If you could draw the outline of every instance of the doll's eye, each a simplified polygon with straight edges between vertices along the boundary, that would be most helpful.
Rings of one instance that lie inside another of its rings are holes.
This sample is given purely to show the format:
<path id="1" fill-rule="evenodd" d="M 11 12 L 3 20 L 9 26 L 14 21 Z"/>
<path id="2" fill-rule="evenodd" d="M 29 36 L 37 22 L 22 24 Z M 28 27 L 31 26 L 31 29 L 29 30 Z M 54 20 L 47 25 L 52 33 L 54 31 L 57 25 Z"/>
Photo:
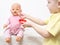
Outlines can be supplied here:
<path id="1" fill-rule="evenodd" d="M 50 3 L 49 1 L 48 4 Z"/>
<path id="2" fill-rule="evenodd" d="M 14 10 L 13 8 L 12 10 Z"/>
<path id="3" fill-rule="evenodd" d="M 18 10 L 20 9 L 15 9 Z"/>

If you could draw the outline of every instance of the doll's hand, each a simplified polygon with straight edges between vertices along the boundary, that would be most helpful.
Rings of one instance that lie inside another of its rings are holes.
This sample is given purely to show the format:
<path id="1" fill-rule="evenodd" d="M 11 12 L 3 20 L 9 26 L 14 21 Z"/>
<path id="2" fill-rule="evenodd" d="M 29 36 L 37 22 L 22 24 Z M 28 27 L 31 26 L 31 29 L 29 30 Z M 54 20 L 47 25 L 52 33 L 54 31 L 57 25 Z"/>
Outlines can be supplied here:
<path id="1" fill-rule="evenodd" d="M 18 11 L 17 11 L 17 13 L 20 17 L 22 12 Z"/>
<path id="2" fill-rule="evenodd" d="M 17 12 L 17 13 L 20 17 L 21 13 L 21 12 Z"/>
<path id="3" fill-rule="evenodd" d="M 21 19 L 25 19 L 25 17 L 22 13 L 20 17 Z"/>
<path id="4" fill-rule="evenodd" d="M 25 17 L 23 13 L 21 12 L 17 12 L 17 14 L 21 17 L 19 18 L 24 19 Z"/>
<path id="5" fill-rule="evenodd" d="M 7 27 L 9 25 L 5 25 L 4 24 L 3 29 Z"/>

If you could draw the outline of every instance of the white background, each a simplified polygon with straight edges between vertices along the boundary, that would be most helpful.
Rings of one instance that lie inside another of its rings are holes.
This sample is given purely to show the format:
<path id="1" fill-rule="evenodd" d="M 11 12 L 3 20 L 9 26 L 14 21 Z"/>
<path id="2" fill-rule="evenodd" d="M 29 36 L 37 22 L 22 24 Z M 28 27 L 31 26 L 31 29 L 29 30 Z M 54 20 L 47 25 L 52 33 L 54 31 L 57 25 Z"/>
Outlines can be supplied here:
<path id="1" fill-rule="evenodd" d="M 3 30 L 2 26 L 3 28 L 3 25 L 11 14 L 10 11 L 11 4 L 15 3 L 16 2 L 20 3 L 21 4 L 23 13 L 26 13 L 37 18 L 39 18 L 43 20 L 49 17 L 50 15 L 48 14 L 50 14 L 48 9 L 47 6 L 47 0 L 0 0 L 0 32 L 2 35 Z"/>

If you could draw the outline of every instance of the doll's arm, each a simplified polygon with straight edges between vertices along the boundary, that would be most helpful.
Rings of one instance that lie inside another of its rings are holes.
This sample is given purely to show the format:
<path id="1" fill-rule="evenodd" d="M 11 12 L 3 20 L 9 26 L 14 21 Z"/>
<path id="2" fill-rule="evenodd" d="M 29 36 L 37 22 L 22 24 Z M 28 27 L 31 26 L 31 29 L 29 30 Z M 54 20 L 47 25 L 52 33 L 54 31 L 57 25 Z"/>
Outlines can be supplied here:
<path id="1" fill-rule="evenodd" d="M 5 28 L 9 25 L 6 24 L 4 24 L 3 28 Z"/>
<path id="2" fill-rule="evenodd" d="M 7 21 L 3 26 L 3 28 L 6 28 L 10 23 L 9 18 Z"/>

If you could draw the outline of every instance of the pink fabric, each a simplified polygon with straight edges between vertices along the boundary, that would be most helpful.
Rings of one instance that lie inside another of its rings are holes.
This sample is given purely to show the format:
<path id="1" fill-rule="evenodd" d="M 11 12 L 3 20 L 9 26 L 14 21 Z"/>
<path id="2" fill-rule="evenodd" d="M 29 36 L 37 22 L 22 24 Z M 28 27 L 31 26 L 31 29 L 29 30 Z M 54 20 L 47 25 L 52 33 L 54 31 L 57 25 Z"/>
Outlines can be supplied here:
<path id="1" fill-rule="evenodd" d="M 6 30 L 4 33 L 4 37 L 6 38 L 10 37 L 8 38 L 11 38 L 12 32 L 11 35 L 9 30 Z M 22 37 L 23 37 L 24 33 L 24 31 L 22 30 L 20 30 L 17 35 L 17 36 Z"/>
<path id="2" fill-rule="evenodd" d="M 9 30 L 9 33 L 14 34 L 18 34 L 20 30 L 24 30 L 23 26 L 21 26 L 23 25 L 19 23 L 19 19 L 22 19 L 18 16 L 11 16 L 8 21 L 7 24 L 10 26 L 6 29 Z"/>

